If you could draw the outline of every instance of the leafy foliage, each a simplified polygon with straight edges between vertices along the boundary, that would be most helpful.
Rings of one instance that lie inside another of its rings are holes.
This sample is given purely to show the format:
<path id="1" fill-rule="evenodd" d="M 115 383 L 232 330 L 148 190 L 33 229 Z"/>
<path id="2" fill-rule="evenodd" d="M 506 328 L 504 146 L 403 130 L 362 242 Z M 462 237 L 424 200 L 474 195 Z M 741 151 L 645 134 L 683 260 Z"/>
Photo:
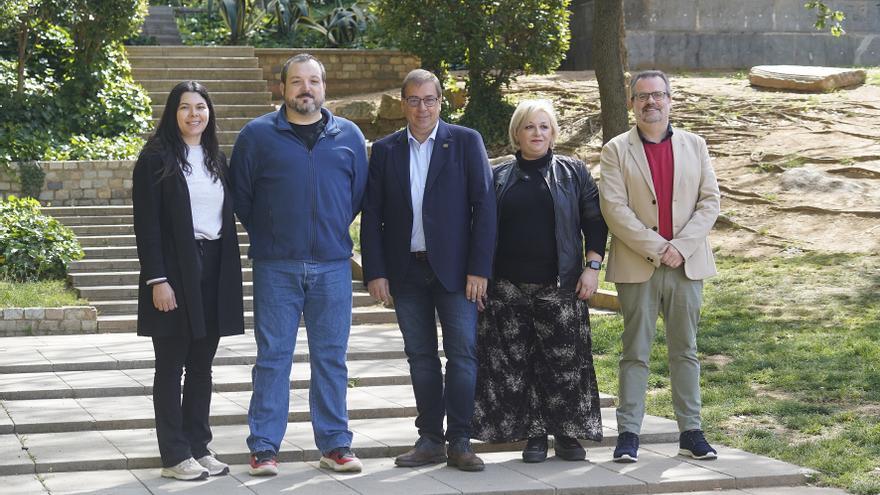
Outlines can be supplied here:
<path id="1" fill-rule="evenodd" d="M 309 6 L 307 0 L 272 0 L 268 7 L 274 14 L 276 24 L 279 34 L 287 36 L 295 32 L 301 20 L 305 17 L 309 15 Z"/>
<path id="2" fill-rule="evenodd" d="M 353 3 L 347 7 L 343 7 L 341 2 L 337 0 L 337 6 L 318 21 L 308 16 L 302 18 L 303 25 L 317 31 L 325 36 L 330 47 L 340 47 L 353 45 L 359 35 L 367 29 L 369 23 L 375 19 L 370 12 L 359 6 L 357 2 Z"/>
<path id="3" fill-rule="evenodd" d="M 838 37 L 846 33 L 841 24 L 846 18 L 844 12 L 837 10 L 832 10 L 824 1 L 809 1 L 803 6 L 809 10 L 815 10 L 817 18 L 814 25 L 816 29 L 821 30 L 828 28 L 830 32 L 833 36 Z"/>
<path id="4" fill-rule="evenodd" d="M 264 21 L 264 11 L 256 6 L 252 0 L 221 0 L 219 4 L 221 16 L 229 32 L 229 44 L 234 45 L 244 44 L 254 33 Z"/>
<path id="5" fill-rule="evenodd" d="M 61 278 L 66 274 L 67 265 L 70 261 L 82 258 L 84 254 L 72 230 L 51 217 L 41 214 L 39 202 L 31 198 L 19 198 L 11 196 L 4 201 L 0 201 L 0 277 L 15 280 L 26 281 L 42 279 Z"/>
<path id="6" fill-rule="evenodd" d="M 19 28 L 22 20 L 6 18 L 0 25 L 0 167 L 15 161 L 24 162 L 43 159 L 56 159 L 63 156 L 79 159 L 108 158 L 132 158 L 136 153 L 129 144 L 148 129 L 150 113 L 149 101 L 143 89 L 134 84 L 121 42 L 136 33 L 146 7 L 146 0 L 14 0 L 20 3 L 30 3 L 40 7 L 36 15 L 28 20 L 35 28 L 23 39 Z M 23 47 L 28 55 L 24 60 L 19 55 Z"/>
<path id="7" fill-rule="evenodd" d="M 558 67 L 569 45 L 568 12 L 569 0 L 497 0 L 490 2 L 474 0 L 376 0 L 376 5 L 381 30 L 393 44 L 420 57 L 425 68 L 434 71 L 442 80 L 448 67 L 462 64 L 467 67 L 470 99 L 460 122 L 476 127 L 483 135 L 488 144 L 503 142 L 512 108 L 502 99 L 502 91 L 517 74 L 547 73 Z"/>

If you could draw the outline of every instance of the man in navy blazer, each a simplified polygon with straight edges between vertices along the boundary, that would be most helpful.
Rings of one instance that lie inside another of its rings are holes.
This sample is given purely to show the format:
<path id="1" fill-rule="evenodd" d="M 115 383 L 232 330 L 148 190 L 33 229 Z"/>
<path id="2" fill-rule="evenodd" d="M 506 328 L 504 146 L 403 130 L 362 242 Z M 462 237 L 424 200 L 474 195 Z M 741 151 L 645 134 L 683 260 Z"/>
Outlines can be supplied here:
<path id="1" fill-rule="evenodd" d="M 442 462 L 465 471 L 482 471 L 484 462 L 474 454 L 469 443 L 477 365 L 475 350 L 477 307 L 485 298 L 496 238 L 496 207 L 487 155 L 479 132 L 440 121 L 442 90 L 438 78 L 428 71 L 418 69 L 409 73 L 403 81 L 401 94 L 408 127 L 373 143 L 361 227 L 361 241 L 365 281 L 371 294 L 386 303 L 393 299 L 407 354 L 418 413 L 416 424 L 420 437 L 413 449 L 395 458 L 396 465 L 409 467 Z M 445 383 L 439 357 L 435 313 L 440 319 L 446 363 Z M 444 414 L 447 420 L 447 431 L 443 429 Z"/>

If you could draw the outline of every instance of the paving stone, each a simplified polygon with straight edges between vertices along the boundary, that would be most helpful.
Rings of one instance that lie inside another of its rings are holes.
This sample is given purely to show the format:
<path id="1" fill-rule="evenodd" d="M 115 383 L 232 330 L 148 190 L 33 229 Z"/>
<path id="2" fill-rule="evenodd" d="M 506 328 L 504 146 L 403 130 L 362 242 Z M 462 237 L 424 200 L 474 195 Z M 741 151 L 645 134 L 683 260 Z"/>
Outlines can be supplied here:
<path id="1" fill-rule="evenodd" d="M 116 448 L 126 458 L 126 468 L 133 469 L 161 467 L 161 460 L 159 455 L 157 439 L 155 429 L 150 428 L 142 429 L 112 430 L 101 431 L 102 436 Z"/>
<path id="2" fill-rule="evenodd" d="M 361 438 L 368 438 L 391 447 L 387 455 L 394 456 L 409 450 L 418 438 L 417 430 L 414 425 L 414 418 L 397 418 L 391 419 L 380 418 L 376 419 L 366 419 L 351 421 L 349 425 L 354 434 L 355 441 Z"/>
<path id="3" fill-rule="evenodd" d="M 281 464 L 278 476 L 261 478 L 249 476 L 246 471 L 236 470 L 232 472 L 233 477 L 243 482 L 243 485 L 255 493 L 262 495 L 276 495 L 282 493 L 295 493 L 299 495 L 356 495 L 356 492 L 332 477 L 327 473 L 320 470 L 307 463 Z"/>
<path id="4" fill-rule="evenodd" d="M 722 446 L 718 446 L 719 457 L 713 461 L 700 461 L 681 456 L 677 458 L 707 469 L 712 470 L 735 478 L 736 482 L 735 486 L 740 489 L 776 485 L 793 485 L 800 484 L 806 481 L 805 477 L 810 470 L 781 461 L 749 453 L 738 449 Z M 650 444 L 645 446 L 639 451 L 648 450 L 672 457 L 678 455 L 678 444 Z"/>
<path id="5" fill-rule="evenodd" d="M 613 448 L 604 447 L 596 449 L 589 449 L 588 458 L 599 460 L 597 464 L 606 468 L 647 483 L 649 493 L 655 493 L 688 490 L 701 490 L 730 489 L 735 488 L 735 479 L 731 476 L 724 474 L 690 463 L 679 457 L 668 457 L 646 449 L 639 449 L 639 462 L 632 464 L 620 464 L 612 461 Z"/>
<path id="6" fill-rule="evenodd" d="M 52 371 L 52 363 L 48 360 L 34 348 L 23 348 L 19 346 L 11 346 L 0 344 L 0 372 L 4 373 L 35 372 L 47 372 Z M 10 337 L 6 337 L 1 340 L 10 339 Z"/>
<path id="7" fill-rule="evenodd" d="M 4 401 L 0 401 L 0 434 L 9 434 L 14 432 L 14 424 L 12 419 L 9 415 L 5 409 L 5 405 Z"/>
<path id="8" fill-rule="evenodd" d="M 22 437 L 12 434 L 0 435 L 0 475 L 11 475 L 31 473 L 35 472 L 34 464 L 27 451 L 23 449 Z"/>
<path id="9" fill-rule="evenodd" d="M 254 494 L 235 476 L 216 476 L 200 481 L 181 481 L 161 477 L 159 468 L 134 470 L 130 472 L 148 489 L 150 494 L 178 494 L 182 493 L 188 495 L 219 495 Z M 235 468 L 241 470 L 244 467 L 240 466 Z"/>
<path id="10" fill-rule="evenodd" d="M 57 371 L 81 370 L 110 369 L 115 368 L 115 362 L 108 359 L 108 355 L 97 347 L 91 346 L 76 349 L 76 360 L 70 363 L 71 349 L 60 346 L 46 346 L 39 349 L 40 354 L 46 359 L 52 363 L 69 361 L 63 368 L 63 370 L 53 369 Z"/>
<path id="11" fill-rule="evenodd" d="M 121 469 L 126 467 L 126 460 L 122 453 L 118 450 L 100 433 L 96 431 L 77 431 L 79 432 L 35 434 L 22 437 L 22 441 L 35 460 L 37 472 L 97 470 L 110 469 Z"/>
<path id="12" fill-rule="evenodd" d="M 586 461 L 578 462 L 566 461 L 553 457 L 542 463 L 522 463 L 520 452 L 497 454 L 482 454 L 484 461 L 500 463 L 504 467 L 554 487 L 558 495 L 571 494 L 594 495 L 604 495 L 627 494 L 644 492 L 647 487 L 646 483 L 605 468 L 595 463 Z"/>
<path id="13" fill-rule="evenodd" d="M 47 494 L 49 493 L 43 486 L 35 474 L 29 474 L 27 475 L 20 475 L 4 476 L 0 479 L 0 483 L 3 487 L 3 495 L 28 495 Z"/>
<path id="14" fill-rule="evenodd" d="M 46 473 L 42 475 L 45 484 L 50 490 L 53 495 L 58 494 L 70 495 L 77 494 L 102 495 L 148 495 L 152 492 L 130 471 L 124 470 L 106 470 L 104 471 L 70 472 L 60 473 Z"/>
<path id="15" fill-rule="evenodd" d="M 75 397 L 105 397 L 113 393 L 119 393 L 120 389 L 125 391 L 126 395 L 137 395 L 146 393 L 144 386 L 120 370 L 100 370 L 96 371 L 71 371 L 57 372 L 58 376 L 75 391 Z"/>
<path id="16" fill-rule="evenodd" d="M 743 491 L 750 495 L 847 495 L 848 492 L 840 489 L 819 487 L 809 487 L 796 486 L 792 487 L 778 487 L 750 488 Z"/>
<path id="17" fill-rule="evenodd" d="M 380 415 L 385 418 L 410 416 L 416 413 L 414 407 L 409 410 L 413 412 L 407 413 L 407 409 L 401 405 L 378 397 L 365 392 L 366 387 L 356 387 L 347 389 L 346 400 L 350 419 L 359 419 L 376 417 Z M 303 399 L 299 403 L 306 407 L 305 412 L 308 412 L 309 396 L 309 390 L 298 391 L 298 393 Z"/>
<path id="18" fill-rule="evenodd" d="M 427 475 L 421 470 L 395 467 L 393 458 L 382 458 L 380 459 L 363 459 L 364 468 L 362 473 L 335 473 L 327 471 L 329 475 L 344 485 L 363 495 L 435 495 L 460 494 L 459 490 L 453 488 Z"/>
<path id="19" fill-rule="evenodd" d="M 96 423 L 95 428 L 102 430 L 130 428 L 150 428 L 154 426 L 154 416 L 153 401 L 144 396 L 131 396 L 122 398 L 84 398 L 75 400 L 83 409 L 89 413 Z"/>
<path id="20" fill-rule="evenodd" d="M 465 494 L 508 493 L 514 493 L 526 495 L 551 495 L 555 494 L 555 488 L 547 484 L 518 472 L 507 469 L 500 464 L 488 461 L 484 471 L 477 473 L 461 471 L 457 469 L 450 468 L 443 464 L 414 468 L 428 476 Z M 486 455 L 488 459 L 493 459 L 493 455 Z"/>
<path id="21" fill-rule="evenodd" d="M 19 433 L 38 433 L 54 431 L 94 430 L 94 418 L 73 399 L 40 399 L 38 400 L 19 400 L 5 401 L 4 406 L 15 425 L 15 430 Z"/>
<path id="22" fill-rule="evenodd" d="M 0 375 L 0 399 L 7 399 L 28 398 L 33 399 L 42 398 L 46 399 L 58 397 L 61 390 L 65 394 L 69 394 L 71 387 L 53 372 L 41 372 L 39 373 L 13 373 Z"/>

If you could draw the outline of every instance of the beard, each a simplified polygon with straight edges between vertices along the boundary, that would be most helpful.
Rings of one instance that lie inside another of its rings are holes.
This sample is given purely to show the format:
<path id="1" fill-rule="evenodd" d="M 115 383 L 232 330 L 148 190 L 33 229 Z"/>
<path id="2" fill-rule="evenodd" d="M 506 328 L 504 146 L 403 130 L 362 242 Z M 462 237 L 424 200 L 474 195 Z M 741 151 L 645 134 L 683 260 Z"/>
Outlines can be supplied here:
<path id="1" fill-rule="evenodd" d="M 644 107 L 639 113 L 640 120 L 647 123 L 653 123 L 662 121 L 664 117 L 663 112 L 661 108 L 656 106 L 652 106 L 650 107 Z M 654 112 L 650 112 L 651 109 Z"/>
<path id="2" fill-rule="evenodd" d="M 298 95 L 287 103 L 289 107 L 299 114 L 304 115 L 309 115 L 318 112 L 324 103 L 324 99 L 318 99 L 310 93 L 303 93 Z M 310 100 L 301 101 L 300 98 L 304 96 L 309 96 Z"/>

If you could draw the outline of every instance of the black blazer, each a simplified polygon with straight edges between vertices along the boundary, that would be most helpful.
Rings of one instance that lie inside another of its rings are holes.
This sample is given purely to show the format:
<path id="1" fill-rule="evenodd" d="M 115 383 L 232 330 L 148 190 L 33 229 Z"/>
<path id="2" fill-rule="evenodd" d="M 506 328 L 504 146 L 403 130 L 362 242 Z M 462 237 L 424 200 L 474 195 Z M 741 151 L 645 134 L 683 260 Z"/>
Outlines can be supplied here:
<path id="1" fill-rule="evenodd" d="M 427 175 L 422 207 L 422 213 L 428 259 L 438 279 L 448 292 L 465 290 L 466 274 L 490 278 L 496 235 L 496 205 L 492 183 L 492 174 L 481 136 L 477 131 L 440 121 L 435 140 Z M 406 128 L 374 143 L 372 147 L 365 199 L 361 222 L 361 247 L 365 282 L 378 278 L 389 278 L 392 287 L 404 277 L 408 268 L 413 216 L 410 182 L 409 146 Z"/>
<path id="2" fill-rule="evenodd" d="M 218 317 L 220 329 L 205 329 L 200 279 L 197 269 L 197 248 L 194 237 L 189 191 L 183 173 L 159 180 L 164 163 L 178 161 L 170 152 L 146 151 L 138 158 L 133 174 L 133 208 L 138 257 L 140 262 L 137 334 L 144 336 L 169 336 L 189 334 L 196 340 L 209 334 L 223 336 L 244 333 L 241 262 L 229 187 L 224 180 L 224 202 L 222 210 L 221 251 L 221 270 L 219 278 Z M 174 291 L 178 308 L 169 312 L 162 312 L 156 309 L 152 300 L 152 288 L 146 285 L 146 280 L 166 277 Z M 221 167 L 227 168 L 225 157 L 221 155 Z"/>

